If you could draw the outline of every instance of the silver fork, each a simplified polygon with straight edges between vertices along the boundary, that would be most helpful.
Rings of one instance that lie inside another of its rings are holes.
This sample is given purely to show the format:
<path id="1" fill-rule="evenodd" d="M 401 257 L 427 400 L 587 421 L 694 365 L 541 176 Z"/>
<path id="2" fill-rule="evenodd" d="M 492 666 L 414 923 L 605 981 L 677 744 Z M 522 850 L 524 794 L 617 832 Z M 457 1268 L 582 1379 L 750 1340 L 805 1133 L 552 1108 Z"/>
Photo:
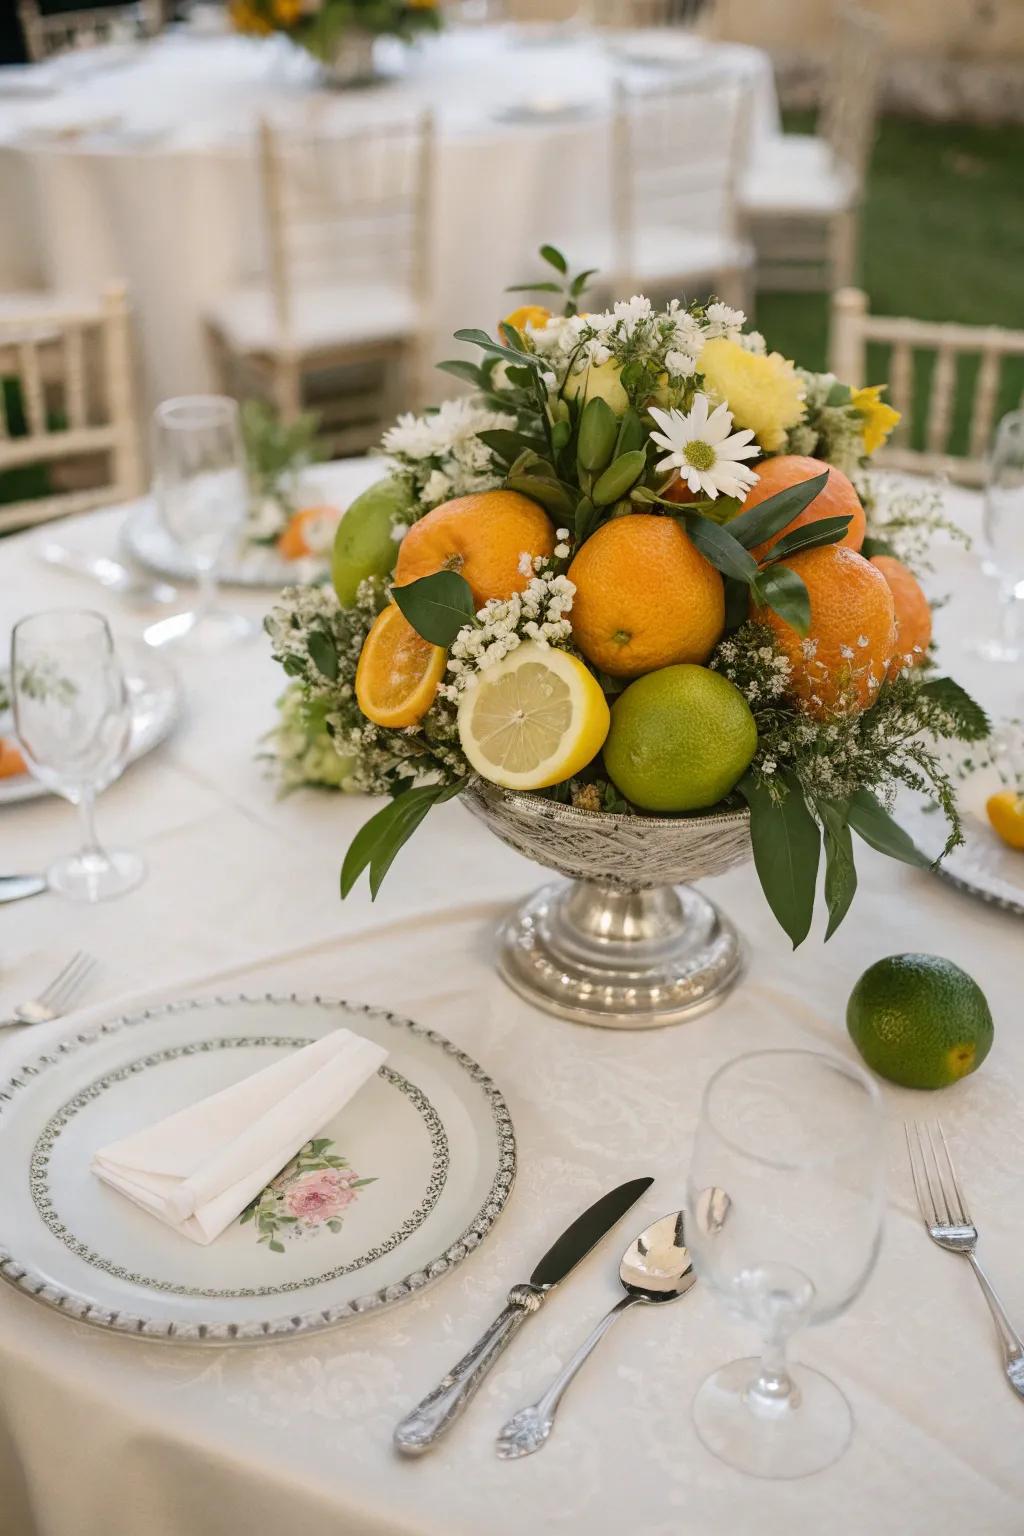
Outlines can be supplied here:
<path id="1" fill-rule="evenodd" d="M 941 1123 L 936 1122 L 941 1153 L 932 1127 L 918 1122 L 904 1122 L 912 1175 L 920 1211 L 930 1237 L 940 1247 L 966 1257 L 971 1265 L 993 1316 L 1003 1353 L 1005 1374 L 1013 1390 L 1024 1399 L 1024 1342 L 1014 1329 L 975 1254 L 978 1232 L 970 1217 L 965 1199 L 956 1174 Z"/>
<path id="2" fill-rule="evenodd" d="M 50 1021 L 64 1013 L 75 994 L 81 989 L 96 963 L 94 958 L 84 952 L 77 952 L 41 994 L 36 998 L 16 1006 L 12 1018 L 2 1021 L 3 1025 L 26 1024 L 37 1024 Z"/>

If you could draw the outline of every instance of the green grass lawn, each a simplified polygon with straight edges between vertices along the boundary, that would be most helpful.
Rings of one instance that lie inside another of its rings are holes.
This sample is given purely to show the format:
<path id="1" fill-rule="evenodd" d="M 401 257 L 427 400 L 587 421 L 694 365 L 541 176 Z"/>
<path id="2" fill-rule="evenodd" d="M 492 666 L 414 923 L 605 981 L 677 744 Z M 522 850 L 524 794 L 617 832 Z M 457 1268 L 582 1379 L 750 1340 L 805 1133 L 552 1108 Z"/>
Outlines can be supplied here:
<path id="1" fill-rule="evenodd" d="M 861 231 L 861 277 L 873 312 L 1024 328 L 1024 193 L 1020 169 L 1024 162 L 1024 125 L 990 127 L 938 124 L 887 116 L 882 119 L 871 165 Z M 825 295 L 765 294 L 758 296 L 756 322 L 772 346 L 811 368 L 826 367 L 829 305 Z M 963 451 L 970 386 L 976 364 L 964 365 L 959 378 L 953 449 Z M 1024 388 L 1024 360 L 1004 365 L 999 414 L 1015 407 Z M 918 358 L 915 374 L 915 424 L 921 423 L 930 359 Z M 808 131 L 814 120 L 806 114 L 791 114 L 785 124 L 790 131 Z M 885 380 L 886 360 L 881 352 L 871 358 L 871 382 Z"/>

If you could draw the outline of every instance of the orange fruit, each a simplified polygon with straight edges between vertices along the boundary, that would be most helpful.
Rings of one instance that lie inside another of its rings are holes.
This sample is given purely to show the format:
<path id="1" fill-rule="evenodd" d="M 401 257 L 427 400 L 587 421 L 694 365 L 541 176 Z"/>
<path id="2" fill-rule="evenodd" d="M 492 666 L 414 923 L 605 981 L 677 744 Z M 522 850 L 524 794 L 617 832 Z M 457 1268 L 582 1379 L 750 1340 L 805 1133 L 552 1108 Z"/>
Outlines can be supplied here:
<path id="1" fill-rule="evenodd" d="M 880 555 L 872 557 L 870 562 L 882 573 L 893 595 L 896 621 L 897 661 L 902 663 L 904 657 L 911 656 L 913 665 L 923 664 L 932 636 L 932 615 L 928 599 L 912 572 L 898 560 L 890 556 Z"/>
<path id="2" fill-rule="evenodd" d="M 651 514 L 630 514 L 604 523 L 580 548 L 567 573 L 576 588 L 571 617 L 574 640 L 585 657 L 596 667 L 614 677 L 633 677 L 674 664 L 706 662 L 724 628 L 724 590 L 721 576 L 697 550 L 675 519 Z"/>
<path id="3" fill-rule="evenodd" d="M 805 638 L 770 608 L 755 609 L 755 617 L 773 630 L 779 645 L 791 663 L 790 693 L 815 717 L 862 711 L 873 702 L 895 650 L 895 604 L 885 578 L 872 564 L 850 549 L 834 544 L 799 553 L 785 562 L 805 583 L 810 597 L 811 625 Z"/>
<path id="4" fill-rule="evenodd" d="M 293 560 L 324 552 L 330 549 L 336 527 L 340 518 L 340 509 L 329 506 L 314 506 L 299 510 L 291 518 L 277 541 L 276 547 L 279 554 L 286 559 Z"/>
<path id="5" fill-rule="evenodd" d="M 1003 842 L 1013 849 L 1024 851 L 1024 797 L 1011 790 L 1004 790 L 991 795 L 986 802 L 986 810 L 991 825 Z"/>
<path id="6" fill-rule="evenodd" d="M 9 738 L 0 737 L 0 779 L 18 776 L 27 771 L 27 766 L 24 758 L 15 741 Z"/>
<path id="7" fill-rule="evenodd" d="M 536 329 L 543 329 L 551 318 L 551 311 L 546 307 L 535 304 L 526 304 L 516 308 L 506 316 L 499 326 L 499 333 L 503 341 L 507 343 L 508 339 L 503 327 L 507 323 L 521 334 L 525 333 L 526 327 L 529 323 Z"/>
<path id="8" fill-rule="evenodd" d="M 858 552 L 862 548 L 866 530 L 865 513 L 859 497 L 849 478 L 836 467 L 813 457 L 794 455 L 781 455 L 760 461 L 756 466 L 758 481 L 749 491 L 740 510 L 744 512 L 757 506 L 782 490 L 809 480 L 828 470 L 829 477 L 824 488 L 807 507 L 776 534 L 750 551 L 759 562 L 783 536 L 804 525 L 827 517 L 850 515 L 853 519 L 840 543 Z"/>
<path id="9" fill-rule="evenodd" d="M 400 544 L 394 580 L 400 586 L 441 570 L 458 570 L 469 584 L 478 608 L 491 599 L 504 599 L 525 588 L 529 579 L 519 568 L 522 554 L 551 556 L 555 545 L 555 530 L 545 511 L 529 498 L 509 490 L 474 493 L 443 504 L 412 525 Z"/>
<path id="10" fill-rule="evenodd" d="M 423 640 L 393 602 L 379 614 L 365 639 L 357 665 L 355 687 L 357 702 L 364 715 L 378 725 L 395 728 L 416 724 L 429 710 L 445 670 L 446 651 Z"/>

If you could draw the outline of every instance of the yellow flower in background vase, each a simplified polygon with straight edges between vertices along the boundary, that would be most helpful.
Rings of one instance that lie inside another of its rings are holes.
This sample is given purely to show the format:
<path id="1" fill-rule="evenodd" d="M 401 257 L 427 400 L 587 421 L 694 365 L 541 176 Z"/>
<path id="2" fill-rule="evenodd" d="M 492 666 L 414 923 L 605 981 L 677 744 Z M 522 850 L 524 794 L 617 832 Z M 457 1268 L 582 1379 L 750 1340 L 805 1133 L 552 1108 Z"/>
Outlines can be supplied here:
<path id="1" fill-rule="evenodd" d="M 274 20 L 280 27 L 285 28 L 292 26 L 299 20 L 303 12 L 302 0 L 272 0 L 272 12 Z"/>
<path id="2" fill-rule="evenodd" d="M 870 456 L 881 447 L 901 420 L 901 413 L 880 398 L 887 385 L 873 385 L 851 391 L 850 402 L 862 417 L 862 434 L 865 453 Z"/>
<path id="3" fill-rule="evenodd" d="M 231 0 L 229 7 L 229 14 L 232 24 L 239 32 L 255 35 L 269 35 L 274 29 L 270 21 L 248 0 Z"/>
<path id="4" fill-rule="evenodd" d="M 706 392 L 718 403 L 727 403 L 736 427 L 751 429 L 765 453 L 776 452 L 784 446 L 787 432 L 804 417 L 804 388 L 792 362 L 778 353 L 759 354 L 748 351 L 735 341 L 722 337 L 706 343 L 698 359 L 698 371 L 704 375 Z"/>

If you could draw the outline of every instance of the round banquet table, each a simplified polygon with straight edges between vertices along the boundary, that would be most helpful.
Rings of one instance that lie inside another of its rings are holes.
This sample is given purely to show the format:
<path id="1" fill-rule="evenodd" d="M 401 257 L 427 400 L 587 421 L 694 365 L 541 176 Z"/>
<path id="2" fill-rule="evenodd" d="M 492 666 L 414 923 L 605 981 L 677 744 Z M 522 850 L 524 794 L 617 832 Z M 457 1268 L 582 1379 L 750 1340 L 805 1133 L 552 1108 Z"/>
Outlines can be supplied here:
<path id="1" fill-rule="evenodd" d="M 430 106 L 438 123 L 432 253 L 431 360 L 453 355 L 452 333 L 458 326 L 494 326 L 494 294 L 537 273 L 536 247 L 547 240 L 562 244 L 578 269 L 590 265 L 597 234 L 606 238 L 611 218 L 607 190 L 612 91 L 623 55 L 593 35 L 501 26 L 450 31 L 407 50 L 385 40 L 377 51 L 394 78 L 371 90 L 329 93 L 318 89 L 315 65 L 287 40 L 196 36 L 174 31 L 148 44 L 82 56 L 0 75 L 0 198 L 6 211 L 0 236 L 0 288 L 37 286 L 94 293 L 113 277 L 126 280 L 136 309 L 146 404 L 211 384 L 200 324 L 202 309 L 238 282 L 262 271 L 263 253 L 252 143 L 260 114 L 288 123 L 313 113 L 320 124 L 349 129 Z M 778 132 L 778 109 L 770 60 L 761 50 L 671 34 L 657 45 L 678 68 L 736 72 L 750 82 L 752 144 Z M 657 80 L 663 71 L 635 64 Z M 629 35 L 614 46 L 628 51 Z"/>
<path id="2" fill-rule="evenodd" d="M 850 918 L 826 947 L 822 911 L 811 938 L 793 954 L 768 912 L 749 865 L 709 884 L 749 943 L 747 975 L 719 1009 L 679 1028 L 640 1034 L 587 1030 L 537 1014 L 508 991 L 491 970 L 489 932 L 497 915 L 541 877 L 454 803 L 435 813 L 397 861 L 375 906 L 363 888 L 339 905 L 336 873 L 346 842 L 371 809 L 365 800 L 303 790 L 280 802 L 256 752 L 283 682 L 262 638 L 213 665 L 182 664 L 188 709 L 176 734 L 101 797 L 99 825 L 107 839 L 143 849 L 149 880 L 125 899 L 84 911 L 49 894 L 5 907 L 0 922 L 0 1012 L 39 989 L 75 947 L 101 961 L 77 1014 L 51 1025 L 4 1032 L 0 1080 L 62 1037 L 139 999 L 243 991 L 325 992 L 392 1007 L 440 1030 L 482 1063 L 505 1093 L 518 1133 L 521 1169 L 508 1208 L 490 1237 L 454 1274 L 398 1309 L 323 1335 L 230 1352 L 111 1338 L 0 1284 L 0 1528 L 14 1536 L 232 1536 L 280 1529 L 305 1536 L 522 1536 L 526 1532 L 800 1536 L 971 1532 L 1019 1536 L 1024 1505 L 1023 1408 L 1004 1383 L 989 1316 L 966 1265 L 930 1246 L 917 1215 L 904 1157 L 903 1117 L 942 1114 L 983 1234 L 983 1250 L 1012 1317 L 1024 1318 L 1019 1195 L 1024 1159 L 1024 1034 L 1018 1029 L 1022 921 L 859 846 L 860 889 Z M 863 1294 L 844 1317 L 795 1341 L 795 1356 L 825 1368 L 847 1391 L 858 1421 L 852 1447 L 835 1467 L 795 1485 L 748 1480 L 711 1458 L 697 1442 L 689 1411 L 696 1386 L 712 1368 L 756 1345 L 700 1285 L 677 1308 L 637 1312 L 612 1333 L 565 1403 L 551 1445 L 525 1462 L 501 1463 L 493 1453 L 494 1432 L 565 1360 L 585 1329 L 615 1298 L 620 1230 L 560 1290 L 493 1371 L 466 1417 L 428 1459 L 401 1463 L 389 1448 L 393 1422 L 455 1363 L 571 1216 L 622 1179 L 650 1172 L 657 1182 L 626 1224 L 632 1230 L 681 1203 L 699 1096 L 711 1072 L 735 1053 L 762 1046 L 801 1046 L 853 1055 L 842 1018 L 849 988 L 870 961 L 902 949 L 941 952 L 982 981 L 996 1020 L 996 1044 L 982 1071 L 934 1098 L 883 1085 L 889 1176 L 887 1230 L 880 1261 Z M 931 591 L 953 595 L 936 617 L 944 661 L 998 715 L 1022 712 L 1020 674 L 982 666 L 962 644 L 992 617 L 975 554 L 942 547 Z M 29 534 L 0 543 L 0 645 L 21 613 L 57 603 L 104 607 L 121 637 L 135 636 L 143 619 L 79 578 L 43 566 Z M 72 844 L 75 818 L 62 802 L 42 800 L 0 810 L 3 871 L 37 870 Z M 67 522 L 60 534 L 79 548 L 114 552 L 121 510 Z M 345 498 L 377 473 L 366 461 L 331 468 L 336 494 Z M 978 498 L 951 491 L 947 510 L 976 530 Z M 268 599 L 233 594 L 255 618 Z M 5 1181 L 27 1176 L 4 1163 Z"/>

